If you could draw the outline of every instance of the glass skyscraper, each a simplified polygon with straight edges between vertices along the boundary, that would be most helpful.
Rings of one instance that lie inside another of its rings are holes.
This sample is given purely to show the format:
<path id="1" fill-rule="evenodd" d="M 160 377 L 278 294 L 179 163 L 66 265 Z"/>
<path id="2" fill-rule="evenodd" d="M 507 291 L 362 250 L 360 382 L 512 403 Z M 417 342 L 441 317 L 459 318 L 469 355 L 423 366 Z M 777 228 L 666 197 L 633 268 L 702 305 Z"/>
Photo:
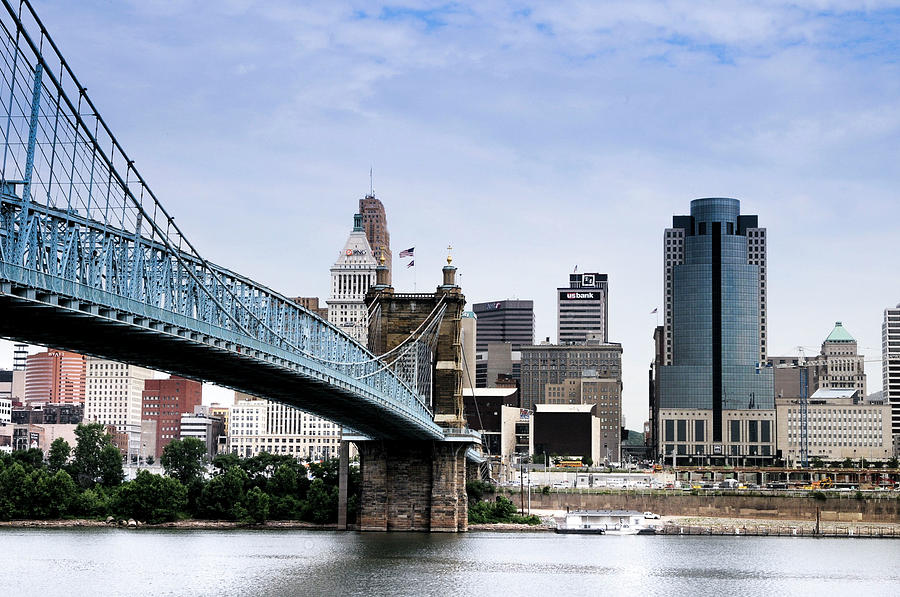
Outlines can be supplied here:
<path id="1" fill-rule="evenodd" d="M 692 201 L 690 216 L 674 216 L 672 228 L 665 233 L 665 281 L 664 364 L 659 369 L 660 436 L 664 455 L 671 453 L 693 456 L 773 456 L 774 439 L 774 396 L 772 371 L 761 364 L 765 362 L 766 280 L 765 229 L 759 228 L 756 215 L 741 215 L 739 200 L 724 198 L 705 198 Z"/>

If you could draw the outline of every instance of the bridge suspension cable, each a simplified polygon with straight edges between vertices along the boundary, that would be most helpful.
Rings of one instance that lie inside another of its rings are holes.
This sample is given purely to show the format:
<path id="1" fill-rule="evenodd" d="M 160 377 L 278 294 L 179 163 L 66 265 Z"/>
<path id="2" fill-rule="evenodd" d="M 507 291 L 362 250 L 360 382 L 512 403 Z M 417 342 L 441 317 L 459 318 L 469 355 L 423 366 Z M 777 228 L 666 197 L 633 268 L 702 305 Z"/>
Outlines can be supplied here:
<path id="1" fill-rule="evenodd" d="M 298 371 L 338 388 L 410 410 L 421 432 L 434 437 L 435 425 L 426 416 L 428 408 L 417 389 L 423 385 L 414 377 L 399 376 L 383 367 L 386 359 L 401 361 L 429 342 L 421 340 L 437 328 L 434 317 L 442 312 L 438 307 L 414 334 L 386 355 L 376 356 L 330 323 L 263 285 L 208 261 L 189 240 L 149 186 L 106 122 L 28 0 L 4 0 L 0 15 L 0 128 L 4 141 L 0 178 L 0 300 L 42 301 L 48 296 L 60 317 L 88 316 L 142 328 L 141 334 L 174 335 Z"/>

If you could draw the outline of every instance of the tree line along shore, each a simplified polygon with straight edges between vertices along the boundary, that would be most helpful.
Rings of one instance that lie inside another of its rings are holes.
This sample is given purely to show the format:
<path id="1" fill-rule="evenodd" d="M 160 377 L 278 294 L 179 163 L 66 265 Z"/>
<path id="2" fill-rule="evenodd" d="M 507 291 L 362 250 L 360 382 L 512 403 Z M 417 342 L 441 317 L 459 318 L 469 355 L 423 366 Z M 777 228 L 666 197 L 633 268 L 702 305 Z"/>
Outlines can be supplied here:
<path id="1" fill-rule="evenodd" d="M 133 520 L 134 526 L 146 524 L 202 528 L 235 526 L 280 521 L 282 527 L 327 527 L 336 524 L 338 516 L 338 459 L 301 463 L 291 456 L 266 453 L 246 458 L 233 454 L 220 454 L 207 462 L 205 443 L 196 439 L 174 440 L 166 446 L 160 459 L 164 475 L 141 469 L 133 480 L 125 481 L 122 456 L 103 425 L 94 422 L 77 426 L 75 447 L 59 437 L 51 445 L 46 458 L 39 448 L 0 454 L 0 521 L 14 521 L 21 526 L 96 526 Z M 484 493 L 493 493 L 493 485 L 475 480 L 466 486 L 470 501 L 469 518 L 472 523 L 506 523 L 539 524 L 539 517 L 519 515 L 508 497 L 482 501 Z M 360 478 L 358 467 L 349 467 L 347 517 L 351 525 L 357 518 L 359 508 Z"/>
<path id="2" fill-rule="evenodd" d="M 131 519 L 150 524 L 169 523 L 187 519 L 260 523 L 270 520 L 295 520 L 321 525 L 336 522 L 338 503 L 338 468 L 336 460 L 303 464 L 291 456 L 263 453 L 246 459 L 230 453 L 218 455 L 211 460 L 212 474 L 207 474 L 205 443 L 193 438 L 171 441 L 159 460 L 166 474 L 160 475 L 142 469 L 132 481 L 125 481 L 121 455 L 102 424 L 80 424 L 76 429 L 77 442 L 73 449 L 62 437 L 52 443 L 46 459 L 39 449 L 28 449 L 0 455 L 0 521 L 82 519 L 98 521 Z M 354 518 L 358 508 L 359 470 L 351 467 L 349 478 L 348 515 Z"/>

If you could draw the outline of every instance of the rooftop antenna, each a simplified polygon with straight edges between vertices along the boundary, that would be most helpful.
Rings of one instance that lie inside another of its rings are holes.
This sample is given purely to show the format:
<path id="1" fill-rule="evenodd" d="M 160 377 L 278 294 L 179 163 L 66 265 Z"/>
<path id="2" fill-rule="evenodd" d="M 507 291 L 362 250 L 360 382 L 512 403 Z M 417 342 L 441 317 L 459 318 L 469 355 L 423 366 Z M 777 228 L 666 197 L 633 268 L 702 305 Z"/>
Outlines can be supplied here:
<path id="1" fill-rule="evenodd" d="M 374 198 L 374 184 L 373 169 L 374 168 L 370 167 L 370 196 Z"/>

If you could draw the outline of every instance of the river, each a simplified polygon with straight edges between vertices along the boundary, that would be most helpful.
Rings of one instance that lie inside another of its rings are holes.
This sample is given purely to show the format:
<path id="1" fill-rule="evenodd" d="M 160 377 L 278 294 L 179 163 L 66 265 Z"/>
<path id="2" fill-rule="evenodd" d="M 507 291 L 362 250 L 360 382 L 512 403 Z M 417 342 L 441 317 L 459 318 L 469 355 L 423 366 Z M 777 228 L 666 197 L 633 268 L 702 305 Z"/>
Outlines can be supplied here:
<path id="1" fill-rule="evenodd" d="M 96 529 L 0 529 L 0 548 L 4 561 L 3 594 L 12 596 L 95 595 L 218 595 L 433 595 L 444 597 L 459 595 L 548 595 L 700 596 L 709 595 L 810 595 L 875 597 L 900 594 L 900 540 L 769 537 L 587 536 L 542 533 L 500 533 L 474 532 L 458 535 L 401 534 L 369 534 L 284 530 L 135 530 Z"/>

